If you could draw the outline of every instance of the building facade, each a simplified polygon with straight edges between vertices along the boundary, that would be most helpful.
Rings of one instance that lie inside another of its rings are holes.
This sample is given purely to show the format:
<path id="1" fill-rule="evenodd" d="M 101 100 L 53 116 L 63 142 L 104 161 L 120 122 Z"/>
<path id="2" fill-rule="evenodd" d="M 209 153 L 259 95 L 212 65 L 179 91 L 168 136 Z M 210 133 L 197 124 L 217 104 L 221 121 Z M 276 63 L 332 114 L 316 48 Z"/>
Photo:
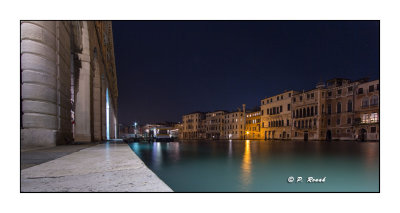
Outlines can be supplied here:
<path id="1" fill-rule="evenodd" d="M 224 132 L 223 137 L 225 139 L 243 139 L 245 138 L 246 114 L 245 104 L 242 105 L 242 110 L 238 109 L 237 111 L 229 112 L 225 114 L 223 132 Z"/>
<path id="2" fill-rule="evenodd" d="M 335 78 L 327 81 L 326 89 L 327 93 L 326 98 L 326 113 L 327 125 L 326 140 L 354 140 L 354 99 L 355 95 L 354 91 L 357 87 L 363 80 L 355 81 L 353 82 L 348 79 L 339 78 Z"/>
<path id="3" fill-rule="evenodd" d="M 304 91 L 293 95 L 292 100 L 292 117 L 293 121 L 292 130 L 292 139 L 303 140 L 325 140 L 326 124 L 326 118 L 324 121 L 324 112 L 323 110 L 326 104 L 325 105 L 326 90 L 324 85 L 325 84 L 321 83 L 317 85 L 317 88 L 309 91 Z"/>
<path id="4" fill-rule="evenodd" d="M 206 129 L 206 138 L 209 139 L 222 139 L 223 137 L 224 131 L 224 127 L 225 115 L 227 112 L 223 110 L 219 110 L 217 111 L 206 113 L 206 121 L 205 125 Z"/>
<path id="5" fill-rule="evenodd" d="M 182 119 L 182 139 L 201 139 L 203 136 L 203 120 L 205 120 L 205 114 L 201 112 L 195 112 L 183 116 Z"/>
<path id="6" fill-rule="evenodd" d="M 245 105 L 243 105 L 243 109 L 231 112 L 223 111 L 218 111 L 205 113 L 205 119 L 200 119 L 199 124 L 200 128 L 198 136 L 189 135 L 188 139 L 199 137 L 205 139 L 283 139 L 306 140 L 358 140 L 362 141 L 369 140 L 379 140 L 379 80 L 369 81 L 365 79 L 354 81 L 342 78 L 336 78 L 327 81 L 326 83 L 318 83 L 315 89 L 299 92 L 292 90 L 261 100 L 261 105 L 260 110 L 246 112 Z"/>
<path id="7" fill-rule="evenodd" d="M 292 124 L 292 96 L 298 93 L 292 90 L 274 96 L 265 98 L 266 99 L 261 100 L 261 119 L 262 139 L 290 139 L 292 135 L 291 136 Z"/>
<path id="8" fill-rule="evenodd" d="M 380 107 L 379 106 L 380 102 L 379 93 L 380 88 L 379 84 L 379 80 L 375 80 L 368 82 L 362 83 L 357 86 L 355 90 L 354 107 L 354 138 L 361 141 L 372 140 L 379 140 L 380 125 L 379 124 L 379 111 Z"/>
<path id="9" fill-rule="evenodd" d="M 111 21 L 21 21 L 21 143 L 22 147 L 39 146 L 52 146 L 74 142 L 84 142 L 97 141 L 117 138 L 118 133 L 117 110 L 117 104 L 118 94 Z"/>
<path id="10" fill-rule="evenodd" d="M 246 113 L 246 120 L 245 131 L 246 129 L 245 135 L 245 139 L 262 139 L 261 128 L 261 110 L 257 110 L 255 111 L 254 111 Z"/>

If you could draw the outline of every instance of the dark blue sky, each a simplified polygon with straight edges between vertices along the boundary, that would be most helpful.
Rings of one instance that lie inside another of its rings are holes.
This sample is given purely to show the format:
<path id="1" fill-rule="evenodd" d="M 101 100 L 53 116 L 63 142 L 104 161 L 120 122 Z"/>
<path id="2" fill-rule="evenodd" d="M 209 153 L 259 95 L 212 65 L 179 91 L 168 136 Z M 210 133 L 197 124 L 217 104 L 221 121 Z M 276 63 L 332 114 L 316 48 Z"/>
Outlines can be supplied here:
<path id="1" fill-rule="evenodd" d="M 119 93 L 119 122 L 127 124 L 132 121 L 136 120 L 142 123 L 169 121 L 180 121 L 182 115 L 194 111 L 212 111 L 216 109 L 234 110 L 243 103 L 251 107 L 259 105 L 261 99 L 291 89 L 296 90 L 313 89 L 318 81 L 339 77 L 355 80 L 364 77 L 379 78 L 379 21 L 113 21 L 114 44 Z"/>

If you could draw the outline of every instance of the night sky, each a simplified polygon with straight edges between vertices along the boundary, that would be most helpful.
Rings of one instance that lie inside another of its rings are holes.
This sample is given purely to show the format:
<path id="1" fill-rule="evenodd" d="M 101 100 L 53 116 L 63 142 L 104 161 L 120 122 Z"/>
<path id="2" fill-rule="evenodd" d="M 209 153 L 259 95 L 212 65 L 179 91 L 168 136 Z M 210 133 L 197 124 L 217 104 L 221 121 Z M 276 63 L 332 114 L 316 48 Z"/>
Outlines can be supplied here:
<path id="1" fill-rule="evenodd" d="M 261 99 L 292 89 L 301 91 L 315 88 L 316 83 L 337 77 L 341 77 L 355 80 L 365 77 L 372 79 L 379 79 L 379 21 L 374 21 L 113 21 L 114 44 L 119 94 L 118 106 L 119 123 L 128 124 L 133 121 L 138 121 L 142 124 L 169 121 L 180 121 L 183 114 L 195 111 L 233 110 L 245 103 L 249 107 L 259 106 Z"/>

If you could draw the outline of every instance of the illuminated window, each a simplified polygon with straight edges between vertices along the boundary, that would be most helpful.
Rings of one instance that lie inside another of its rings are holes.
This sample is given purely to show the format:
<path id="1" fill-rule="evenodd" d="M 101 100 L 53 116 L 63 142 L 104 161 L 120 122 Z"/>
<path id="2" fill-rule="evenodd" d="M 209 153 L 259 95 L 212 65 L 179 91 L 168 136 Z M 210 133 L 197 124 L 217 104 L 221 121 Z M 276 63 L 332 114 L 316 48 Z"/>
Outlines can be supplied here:
<path id="1" fill-rule="evenodd" d="M 370 117 L 370 121 L 371 123 L 375 123 L 378 122 L 379 118 L 378 117 L 378 113 L 371 113 Z"/>
<path id="2" fill-rule="evenodd" d="M 361 119 L 361 123 L 368 123 L 369 121 L 369 114 L 363 114 Z"/>

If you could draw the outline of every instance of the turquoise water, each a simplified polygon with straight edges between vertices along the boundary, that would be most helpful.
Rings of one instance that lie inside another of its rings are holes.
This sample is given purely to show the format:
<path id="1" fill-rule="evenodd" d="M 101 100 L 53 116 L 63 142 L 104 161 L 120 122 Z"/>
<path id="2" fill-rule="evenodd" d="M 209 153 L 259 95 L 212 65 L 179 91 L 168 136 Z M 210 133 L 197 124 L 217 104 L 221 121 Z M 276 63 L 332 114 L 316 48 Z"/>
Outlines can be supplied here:
<path id="1" fill-rule="evenodd" d="M 185 141 L 164 143 L 160 142 L 145 143 L 137 142 L 129 144 L 132 149 L 154 173 L 175 191 L 180 192 L 379 192 L 379 142 L 335 142 L 271 141 L 255 141 L 219 140 L 215 141 L 197 140 Z M 319 180 L 325 177 L 325 182 L 319 183 L 307 183 L 308 176 Z M 291 175 L 295 180 L 291 184 L 288 180 Z M 302 176 L 302 181 L 296 182 Z"/>

